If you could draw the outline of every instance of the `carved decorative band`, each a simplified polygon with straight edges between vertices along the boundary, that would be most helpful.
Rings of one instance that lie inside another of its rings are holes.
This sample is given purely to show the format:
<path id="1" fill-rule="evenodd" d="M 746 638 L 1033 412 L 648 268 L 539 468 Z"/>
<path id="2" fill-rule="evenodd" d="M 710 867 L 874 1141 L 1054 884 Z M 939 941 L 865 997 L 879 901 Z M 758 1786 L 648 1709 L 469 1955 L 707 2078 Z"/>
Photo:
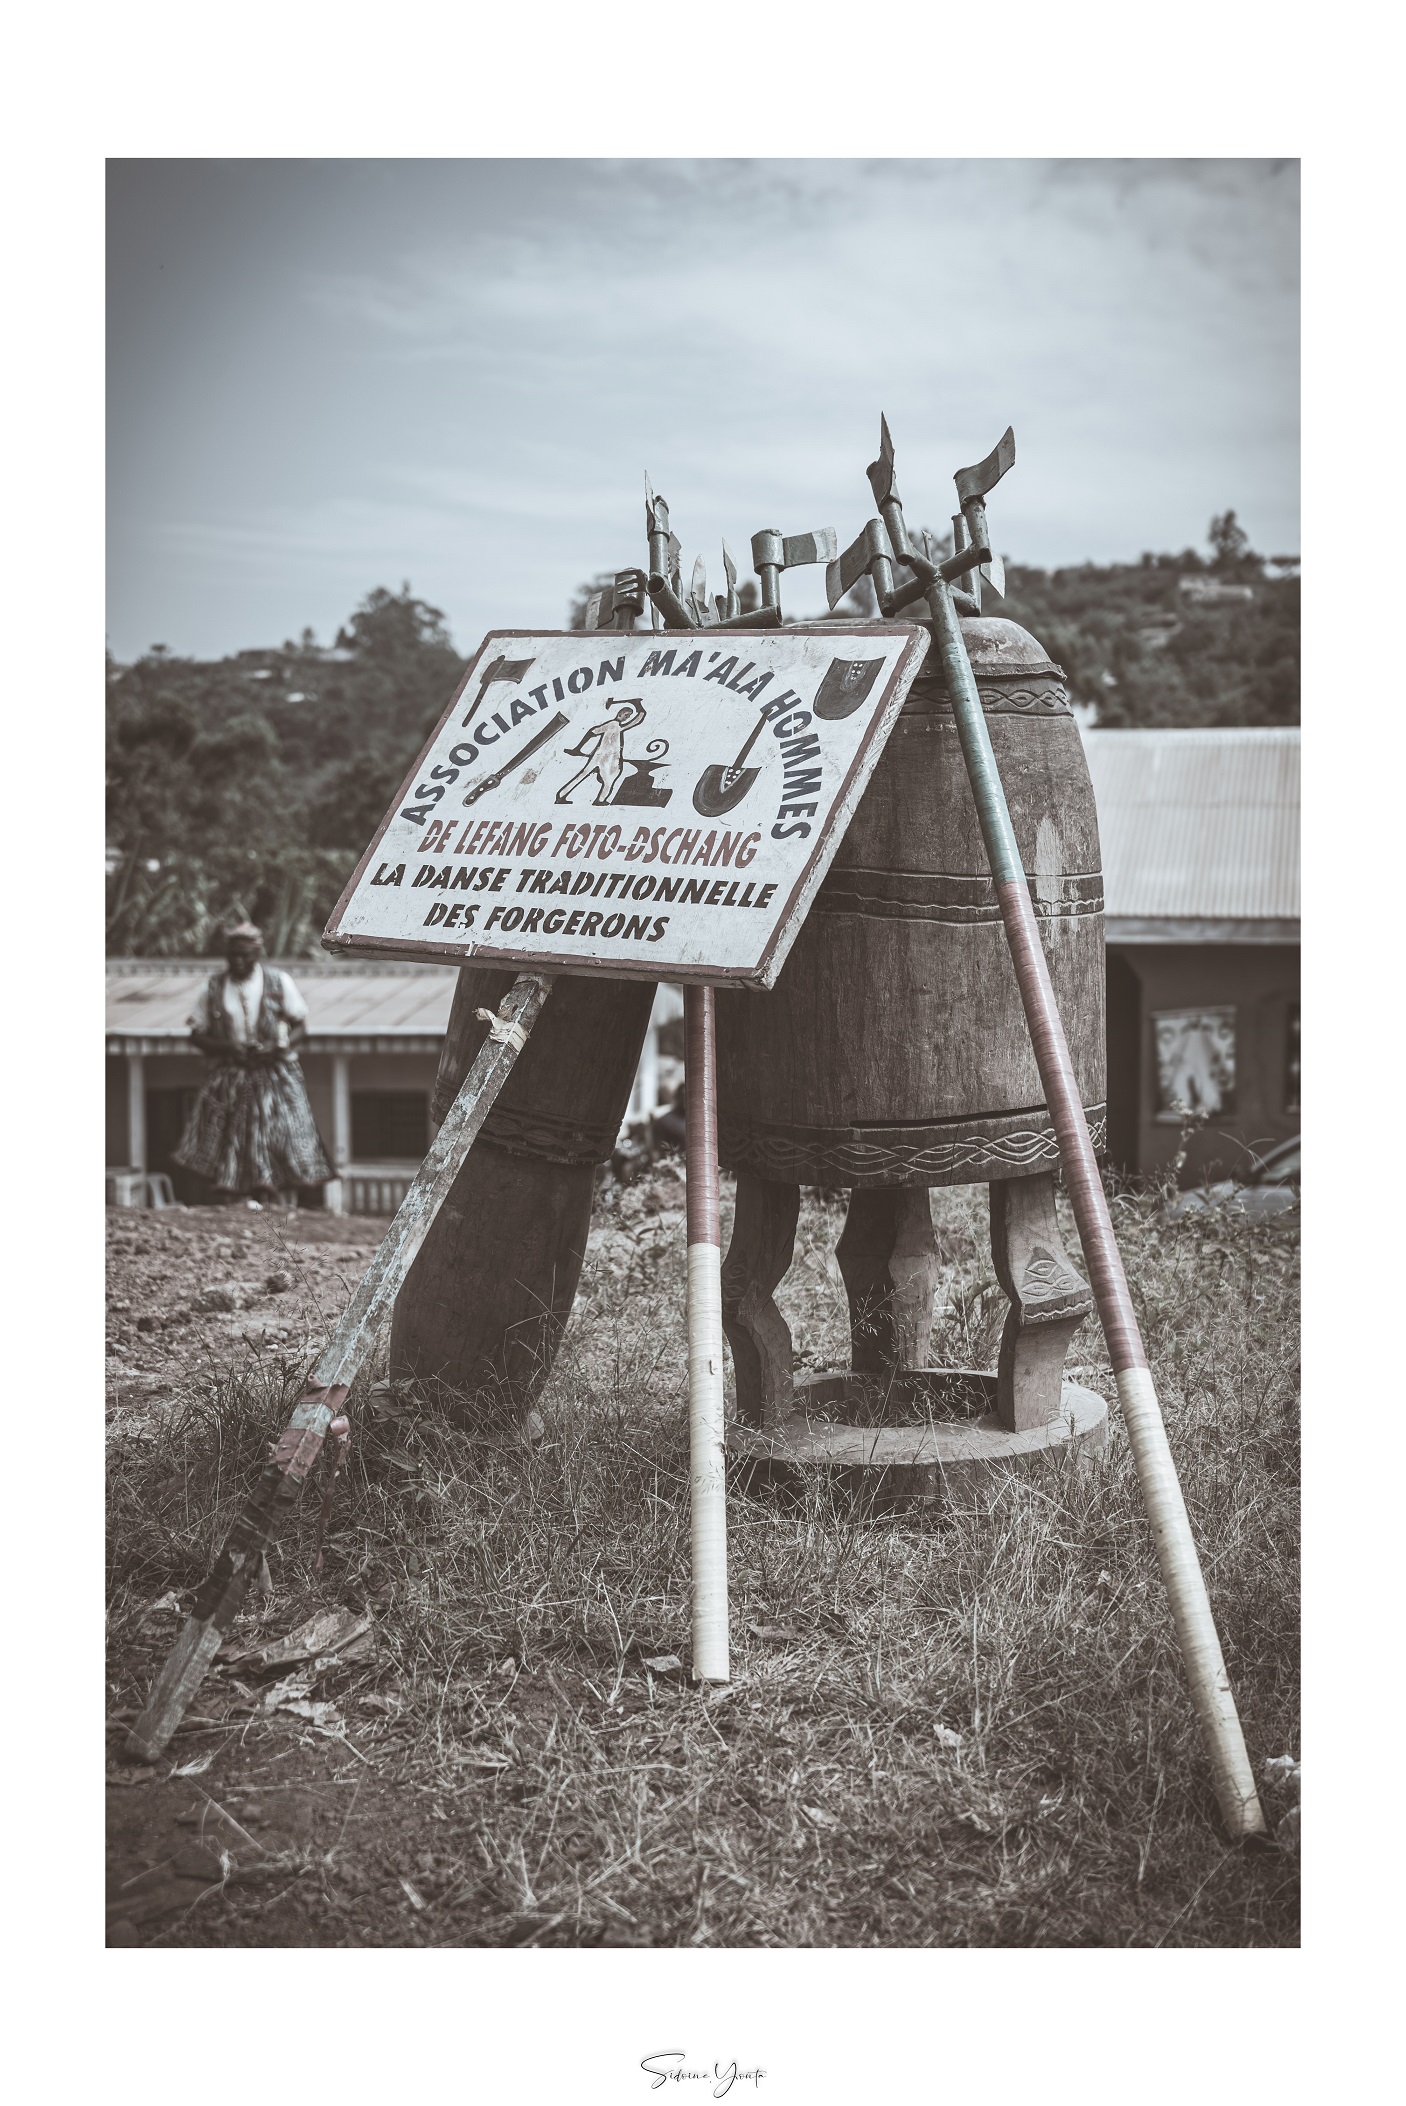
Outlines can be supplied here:
<path id="1" fill-rule="evenodd" d="M 815 911 L 875 918 L 922 919 L 958 925 L 999 924 L 1000 911 L 990 876 L 835 867 L 830 872 L 816 898 Z M 1038 919 L 1101 915 L 1105 909 L 1101 872 L 1031 880 L 1032 900 Z M 1034 889 L 1037 882 L 1050 887 L 1056 882 L 1062 887 L 1061 899 L 1044 898 Z"/>
<path id="2" fill-rule="evenodd" d="M 619 1128 L 617 1123 L 609 1127 L 583 1127 L 540 1110 L 517 1111 L 499 1102 L 489 1113 L 482 1130 L 482 1139 L 511 1153 L 569 1165 L 604 1163 L 611 1158 Z"/>
<path id="3" fill-rule="evenodd" d="M 1071 715 L 1068 689 L 1052 679 L 1037 676 L 1036 682 L 1010 686 L 978 683 L 978 695 L 985 714 Z M 900 717 L 930 715 L 951 718 L 952 708 L 944 687 L 916 682 L 904 706 Z"/>
<path id="4" fill-rule="evenodd" d="M 757 1128 L 738 1132 L 720 1115 L 719 1158 L 728 1169 L 747 1169 L 773 1182 L 836 1185 L 935 1185 L 980 1182 L 1033 1174 L 1057 1165 L 1060 1151 L 1052 1126 L 1037 1113 L 1030 1124 L 1002 1133 L 966 1133 L 939 1139 L 934 1128 L 853 1128 L 848 1130 Z M 1101 1104 L 1085 1109 L 1095 1153 L 1106 1148 L 1106 1107 Z"/>

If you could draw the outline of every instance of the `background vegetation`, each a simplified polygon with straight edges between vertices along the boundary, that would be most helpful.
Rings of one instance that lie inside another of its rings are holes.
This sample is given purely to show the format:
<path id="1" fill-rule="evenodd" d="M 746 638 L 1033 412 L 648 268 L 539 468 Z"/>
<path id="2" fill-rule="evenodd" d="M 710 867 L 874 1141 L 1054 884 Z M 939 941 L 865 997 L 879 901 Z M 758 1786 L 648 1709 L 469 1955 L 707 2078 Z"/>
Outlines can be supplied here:
<path id="1" fill-rule="evenodd" d="M 309 632 L 279 648 L 246 650 L 216 662 L 179 658 L 158 645 L 132 665 L 108 664 L 108 949 L 114 953 L 153 956 L 209 953 L 227 917 L 248 914 L 265 926 L 271 953 L 311 952 L 342 887 L 464 668 L 439 610 L 414 597 L 407 583 L 397 595 L 379 587 L 368 595 L 328 650 Z M 1107 725 L 1283 724 L 1297 722 L 1299 701 L 1299 584 L 1290 564 L 1258 557 L 1229 512 L 1211 523 L 1211 554 L 1145 555 L 1138 565 L 1092 566 L 1048 572 L 1013 564 L 1004 612 L 1031 629 L 1069 673 L 1074 696 Z M 1199 604 L 1180 589 L 1193 576 L 1252 588 L 1250 599 Z M 582 619 L 584 585 L 567 611 L 573 626 Z"/>

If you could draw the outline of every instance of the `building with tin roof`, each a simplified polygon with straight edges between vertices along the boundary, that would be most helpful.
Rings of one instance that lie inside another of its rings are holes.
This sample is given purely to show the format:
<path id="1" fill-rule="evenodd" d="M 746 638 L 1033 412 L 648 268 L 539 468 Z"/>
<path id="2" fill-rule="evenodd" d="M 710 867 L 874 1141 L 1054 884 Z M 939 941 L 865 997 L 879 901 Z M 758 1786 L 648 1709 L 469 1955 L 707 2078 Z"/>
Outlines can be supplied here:
<path id="1" fill-rule="evenodd" d="M 293 977 L 309 1006 L 308 1026 L 299 1054 L 315 1119 L 338 1177 L 323 1189 L 323 1203 L 338 1212 L 394 1213 L 432 1137 L 430 1102 L 458 969 L 429 963 L 349 960 L 325 955 L 270 960 Z M 199 1204 L 208 1196 L 202 1180 L 174 1164 L 172 1157 L 207 1067 L 190 1043 L 188 1020 L 203 984 L 221 965 L 218 959 L 107 960 L 106 1041 L 108 1191 L 110 1199 L 140 1205 L 167 1192 L 179 1203 Z M 626 1125 L 645 1125 L 656 1109 L 660 1072 L 659 1027 L 682 1013 L 679 990 L 660 987 Z"/>
<path id="2" fill-rule="evenodd" d="M 1277 729 L 1085 730 L 1099 817 L 1108 945 L 1108 1129 L 1110 1159 L 1129 1174 L 1157 1175 L 1178 1152 L 1189 1111 L 1199 1123 L 1189 1137 L 1183 1182 L 1243 1172 L 1299 1127 L 1299 732 Z M 277 961 L 299 984 L 311 1012 L 301 1057 L 315 1116 L 338 1177 L 324 1192 L 327 1205 L 357 1212 L 393 1212 L 430 1140 L 430 1098 L 457 975 L 453 966 L 319 957 Z M 151 1174 L 168 1178 L 175 1198 L 194 1203 L 206 1195 L 170 1160 L 205 1070 L 185 1021 L 216 960 L 111 960 L 107 972 L 108 1166 L 110 1195 L 143 1201 Z M 642 1125 L 654 1110 L 658 1087 L 658 1027 L 681 1013 L 679 990 L 661 987 L 628 1122 Z"/>

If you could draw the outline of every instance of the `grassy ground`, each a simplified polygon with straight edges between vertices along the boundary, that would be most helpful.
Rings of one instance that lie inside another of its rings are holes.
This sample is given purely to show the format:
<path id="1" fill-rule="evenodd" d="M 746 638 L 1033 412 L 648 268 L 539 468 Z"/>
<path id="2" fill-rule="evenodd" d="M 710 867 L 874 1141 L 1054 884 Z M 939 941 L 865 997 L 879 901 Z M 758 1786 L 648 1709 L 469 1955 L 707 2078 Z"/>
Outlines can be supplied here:
<path id="1" fill-rule="evenodd" d="M 1235 1851 L 1221 1840 L 1128 1450 L 1117 1425 L 1106 1463 L 1011 1483 L 982 1503 L 877 1517 L 812 1482 L 798 1498 L 735 1495 L 729 1511 L 735 1682 L 705 1697 L 650 1660 L 689 1653 L 681 1186 L 666 1181 L 606 1195 L 568 1339 L 540 1405 L 546 1437 L 530 1448 L 502 1424 L 456 1429 L 422 1399 L 373 1397 L 357 1411 L 353 1455 L 337 1494 L 321 1580 L 311 1573 L 317 1490 L 280 1546 L 242 1636 L 283 1631 L 329 1603 L 372 1613 L 369 1657 L 306 1672 L 290 1688 L 237 1662 L 212 1673 L 168 1759 L 150 1775 L 110 1763 L 115 1942 L 168 1945 L 1281 1945 L 1296 1942 L 1297 1858 L 1279 1847 Z M 1153 1201 L 1127 1198 L 1115 1213 L 1255 1765 L 1297 1750 L 1297 1217 L 1165 1219 Z M 115 1751 L 247 1477 L 297 1392 L 299 1357 L 250 1351 L 184 1374 L 172 1399 L 112 1432 L 111 1709 Z M 934 1196 L 946 1270 L 934 1364 L 992 1365 L 1002 1306 L 990 1272 L 983 1191 Z M 843 1366 L 848 1347 L 833 1256 L 842 1206 L 808 1195 L 783 1301 L 805 1366 Z M 1070 1355 L 1088 1385 L 1113 1394 L 1100 1335 L 1088 1325 Z M 1271 1823 L 1289 1802 L 1268 1788 Z"/>

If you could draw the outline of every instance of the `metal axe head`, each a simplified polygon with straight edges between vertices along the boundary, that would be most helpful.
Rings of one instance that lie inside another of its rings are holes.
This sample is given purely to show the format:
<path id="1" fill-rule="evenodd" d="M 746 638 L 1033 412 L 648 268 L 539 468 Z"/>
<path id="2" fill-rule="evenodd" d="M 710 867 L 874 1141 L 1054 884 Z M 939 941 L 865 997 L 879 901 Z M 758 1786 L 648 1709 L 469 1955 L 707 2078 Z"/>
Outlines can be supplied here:
<path id="1" fill-rule="evenodd" d="M 836 557 L 838 544 L 836 531 L 831 527 L 808 534 L 786 537 L 782 541 L 782 568 L 786 569 L 821 563 L 829 564 Z"/>
<path id="2" fill-rule="evenodd" d="M 983 498 L 1015 463 L 1015 444 L 1013 428 L 1008 427 L 992 452 L 979 463 L 956 471 L 954 479 L 960 504 L 965 508 L 974 499 Z"/>
<path id="3" fill-rule="evenodd" d="M 887 532 L 881 520 L 870 520 L 855 541 L 842 555 L 828 564 L 826 574 L 826 592 L 828 606 L 832 611 L 870 569 L 876 554 L 893 562 L 893 553 Z"/>

